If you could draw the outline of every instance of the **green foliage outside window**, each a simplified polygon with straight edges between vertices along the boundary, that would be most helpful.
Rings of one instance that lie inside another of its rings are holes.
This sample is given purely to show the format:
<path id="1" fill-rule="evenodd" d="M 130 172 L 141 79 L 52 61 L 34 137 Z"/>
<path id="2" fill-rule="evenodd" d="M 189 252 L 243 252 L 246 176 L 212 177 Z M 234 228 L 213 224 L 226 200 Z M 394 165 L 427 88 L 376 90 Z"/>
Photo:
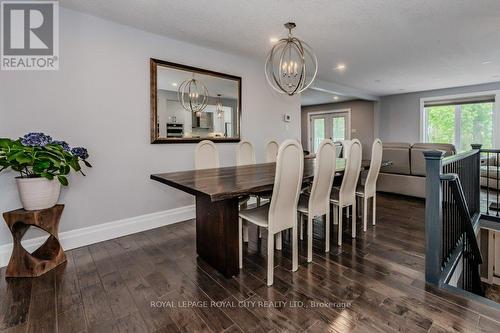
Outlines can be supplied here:
<path id="1" fill-rule="evenodd" d="M 332 121 L 333 121 L 333 141 L 336 141 L 345 140 L 345 118 L 343 117 L 334 117 Z"/>
<path id="2" fill-rule="evenodd" d="M 494 104 L 490 102 L 486 103 L 477 103 L 457 105 L 437 106 L 425 107 L 427 123 L 426 141 L 433 143 L 450 143 L 456 145 L 457 150 L 462 151 L 470 150 L 471 144 L 476 143 L 482 144 L 484 148 L 491 148 L 493 144 L 493 110 Z M 460 138 L 456 138 L 456 126 L 459 126 Z M 456 113 L 460 118 L 456 120 Z"/>
<path id="3" fill-rule="evenodd" d="M 481 143 L 484 148 L 492 148 L 493 136 L 493 103 L 478 103 L 474 104 L 466 104 L 461 106 L 461 138 L 459 151 L 470 150 L 470 145 L 474 143 Z"/>
<path id="4" fill-rule="evenodd" d="M 431 143 L 455 143 L 455 106 L 435 106 L 426 108 L 427 116 L 427 141 Z"/>

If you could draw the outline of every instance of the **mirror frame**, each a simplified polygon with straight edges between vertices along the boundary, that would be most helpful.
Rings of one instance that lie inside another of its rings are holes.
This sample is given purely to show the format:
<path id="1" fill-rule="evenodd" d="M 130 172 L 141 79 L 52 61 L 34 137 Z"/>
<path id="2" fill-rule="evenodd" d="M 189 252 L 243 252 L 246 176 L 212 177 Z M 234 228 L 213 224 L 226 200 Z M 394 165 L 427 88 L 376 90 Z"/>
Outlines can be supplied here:
<path id="1" fill-rule="evenodd" d="M 241 99 L 242 81 L 241 77 L 194 67 L 165 61 L 153 58 L 150 58 L 150 102 L 151 106 L 150 121 L 150 143 L 155 144 L 184 143 L 197 143 L 204 140 L 209 140 L 215 143 L 222 142 L 241 142 L 241 120 L 242 104 Z M 211 138 L 207 137 L 203 138 L 161 138 L 158 133 L 157 122 L 158 117 L 157 112 L 157 67 L 159 66 L 188 71 L 200 74 L 208 75 L 236 81 L 238 85 L 238 110 L 237 123 L 238 137 L 224 138 Z"/>

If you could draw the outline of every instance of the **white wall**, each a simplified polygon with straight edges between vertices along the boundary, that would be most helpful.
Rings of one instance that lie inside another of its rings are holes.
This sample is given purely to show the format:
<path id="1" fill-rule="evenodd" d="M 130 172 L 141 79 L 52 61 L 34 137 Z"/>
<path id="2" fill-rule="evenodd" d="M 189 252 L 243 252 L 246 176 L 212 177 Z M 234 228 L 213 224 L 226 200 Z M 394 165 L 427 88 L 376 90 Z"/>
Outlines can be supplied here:
<path id="1" fill-rule="evenodd" d="M 240 76 L 242 77 L 242 137 L 254 143 L 259 161 L 264 161 L 264 143 L 271 138 L 281 140 L 300 137 L 300 99 L 274 94 L 267 85 L 263 71 L 263 61 L 255 61 L 155 35 L 66 9 L 60 9 L 60 70 L 48 72 L 0 72 L 0 137 L 17 137 L 29 131 L 41 131 L 67 141 L 72 145 L 82 145 L 88 148 L 94 168 L 87 171 L 87 177 L 72 175 L 69 189 L 64 189 L 60 201 L 67 206 L 60 226 L 61 232 L 192 204 L 193 197 L 148 179 L 150 174 L 193 168 L 194 144 L 154 145 L 149 144 L 149 58 L 152 57 Z M 0 212 L 20 207 L 14 180 L 15 173 L 0 174 Z M 235 164 L 234 144 L 219 144 L 222 165 Z M 0 222 L 0 244 L 11 243 L 11 236 L 4 224 Z M 281 116 L 290 112 L 293 120 L 286 129 Z"/>
<path id="2" fill-rule="evenodd" d="M 379 128 L 379 136 L 383 141 L 392 142 L 402 142 L 415 143 L 420 141 L 420 99 L 423 98 L 481 92 L 487 91 L 500 90 L 500 82 L 486 84 L 425 91 L 405 94 L 401 94 L 381 97 L 379 104 L 378 117 L 377 121 Z"/>

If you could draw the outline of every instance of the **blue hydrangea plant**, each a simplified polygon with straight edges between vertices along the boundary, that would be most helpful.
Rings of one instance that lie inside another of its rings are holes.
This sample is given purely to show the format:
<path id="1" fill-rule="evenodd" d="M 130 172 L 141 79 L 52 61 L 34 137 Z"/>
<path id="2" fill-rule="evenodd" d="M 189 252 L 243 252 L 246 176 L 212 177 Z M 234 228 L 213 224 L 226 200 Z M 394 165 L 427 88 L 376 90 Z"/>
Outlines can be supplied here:
<path id="1" fill-rule="evenodd" d="M 29 133 L 16 140 L 5 138 L 0 138 L 0 172 L 6 169 L 10 168 L 15 171 L 19 172 L 21 178 L 31 178 L 42 177 L 50 180 L 57 178 L 62 185 L 67 186 L 68 182 L 67 176 L 71 170 L 82 173 L 85 176 L 81 168 L 80 162 L 88 167 L 92 167 L 87 160 L 89 157 L 88 151 L 82 147 L 71 148 L 67 142 L 59 140 L 53 140 L 51 136 L 41 133 L 33 133 Z"/>

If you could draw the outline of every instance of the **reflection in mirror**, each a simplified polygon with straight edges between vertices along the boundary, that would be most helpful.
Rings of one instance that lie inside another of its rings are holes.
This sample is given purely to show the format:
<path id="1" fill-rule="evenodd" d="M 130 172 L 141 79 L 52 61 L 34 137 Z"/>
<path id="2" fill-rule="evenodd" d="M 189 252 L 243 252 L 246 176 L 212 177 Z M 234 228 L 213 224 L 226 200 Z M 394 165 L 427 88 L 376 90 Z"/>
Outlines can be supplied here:
<path id="1" fill-rule="evenodd" d="M 159 62 L 153 59 L 151 75 L 156 75 L 156 79 L 152 77 L 152 96 L 154 100 L 152 106 L 152 125 L 157 127 L 152 129 L 152 143 L 167 142 L 196 142 L 205 139 L 216 141 L 239 141 L 240 99 L 240 90 L 241 78 L 168 63 Z"/>

